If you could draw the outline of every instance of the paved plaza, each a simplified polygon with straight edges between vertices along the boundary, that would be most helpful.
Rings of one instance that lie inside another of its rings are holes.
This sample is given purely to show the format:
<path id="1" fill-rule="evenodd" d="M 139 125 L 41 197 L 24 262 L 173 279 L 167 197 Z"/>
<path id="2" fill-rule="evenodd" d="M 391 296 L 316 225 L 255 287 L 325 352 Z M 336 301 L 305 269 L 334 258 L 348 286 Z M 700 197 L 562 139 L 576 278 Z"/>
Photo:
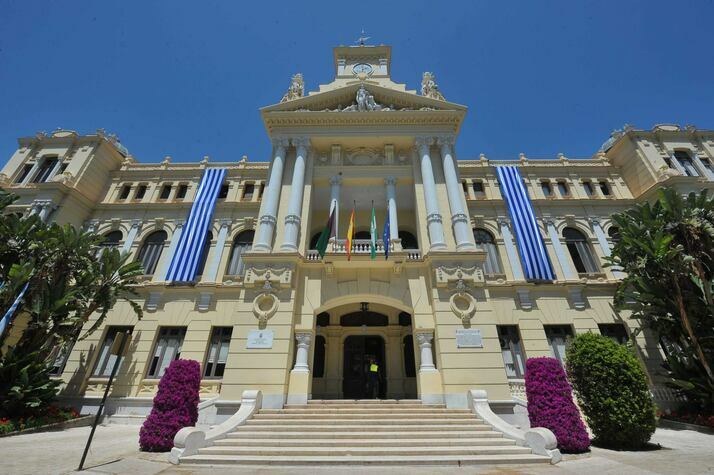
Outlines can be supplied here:
<path id="1" fill-rule="evenodd" d="M 512 465 L 455 467 L 456 466 L 391 468 L 362 466 L 348 467 L 234 467 L 198 468 L 174 466 L 166 462 L 166 454 L 151 454 L 138 452 L 138 426 L 111 425 L 98 427 L 86 464 L 88 474 L 130 474 L 134 475 L 223 473 L 320 474 L 338 473 L 359 474 L 363 473 L 428 474 L 473 473 L 496 474 L 510 474 L 553 473 L 586 475 L 591 474 L 714 474 L 714 435 L 701 434 L 691 431 L 678 431 L 659 428 L 651 441 L 660 445 L 662 449 L 639 452 L 619 452 L 594 448 L 591 453 L 576 456 L 566 455 L 564 461 L 555 466 L 543 465 L 516 466 Z M 89 432 L 89 426 L 62 431 L 31 434 L 0 439 L 0 458 L 3 462 L 3 473 L 9 475 L 66 474 L 76 470 Z"/>

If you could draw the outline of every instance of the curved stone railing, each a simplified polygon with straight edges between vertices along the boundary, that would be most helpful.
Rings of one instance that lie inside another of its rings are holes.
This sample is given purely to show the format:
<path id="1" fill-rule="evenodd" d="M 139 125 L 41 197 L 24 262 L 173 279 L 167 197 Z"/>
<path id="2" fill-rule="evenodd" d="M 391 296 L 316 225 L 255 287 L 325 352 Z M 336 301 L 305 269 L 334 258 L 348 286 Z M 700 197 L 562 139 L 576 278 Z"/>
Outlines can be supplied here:
<path id="1" fill-rule="evenodd" d="M 557 449 L 557 441 L 554 435 L 549 429 L 541 427 L 529 429 L 525 431 L 515 427 L 504 420 L 492 411 L 489 404 L 486 390 L 470 390 L 467 394 L 469 406 L 474 413 L 495 429 L 503 433 L 505 437 L 516 441 L 517 444 L 531 448 L 534 454 L 548 456 L 553 464 L 560 462 L 562 458 L 561 452 Z"/>
<path id="2" fill-rule="evenodd" d="M 180 430 L 174 438 L 174 446 L 169 455 L 169 462 L 177 465 L 182 457 L 196 454 L 200 448 L 206 447 L 212 445 L 214 441 L 224 438 L 226 435 L 245 423 L 249 419 L 259 410 L 262 402 L 262 393 L 258 390 L 245 390 L 242 395 L 240 407 L 236 413 L 224 422 L 207 430 L 194 427 L 186 427 Z"/>

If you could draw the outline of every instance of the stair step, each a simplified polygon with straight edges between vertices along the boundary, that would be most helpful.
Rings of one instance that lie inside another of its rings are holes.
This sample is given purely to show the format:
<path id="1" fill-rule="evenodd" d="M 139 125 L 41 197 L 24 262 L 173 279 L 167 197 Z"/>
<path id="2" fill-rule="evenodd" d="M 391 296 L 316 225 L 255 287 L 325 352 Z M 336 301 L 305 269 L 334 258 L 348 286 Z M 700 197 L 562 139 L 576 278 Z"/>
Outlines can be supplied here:
<path id="1" fill-rule="evenodd" d="M 471 411 L 464 409 L 429 408 L 424 406 L 416 407 L 406 407 L 382 408 L 328 407 L 320 408 L 316 407 L 304 408 L 295 408 L 290 406 L 284 409 L 261 409 L 258 414 L 331 414 L 335 415 L 344 414 L 442 414 L 461 414 L 474 416 Z"/>
<path id="2" fill-rule="evenodd" d="M 361 438 L 256 438 L 263 436 L 257 433 L 255 437 L 242 439 L 236 438 L 226 438 L 215 441 L 216 446 L 267 447 L 309 447 L 313 446 L 326 447 L 409 447 L 456 446 L 472 447 L 477 446 L 510 446 L 515 445 L 515 441 L 501 437 L 461 438 L 412 438 L 410 433 L 408 438 L 402 434 L 398 437 L 385 439 L 381 433 L 377 439 L 371 434 L 367 437 Z"/>
<path id="3" fill-rule="evenodd" d="M 308 400 L 307 405 L 325 405 L 342 404 L 346 405 L 353 404 L 391 404 L 395 405 L 414 404 L 422 405 L 422 401 L 417 399 L 408 400 L 408 399 L 399 400 L 393 399 L 345 399 L 323 400 L 310 399 L 312 400 Z"/>
<path id="4" fill-rule="evenodd" d="M 344 464 L 355 465 L 462 465 L 495 464 L 546 463 L 551 463 L 548 457 L 529 454 L 466 455 L 392 456 L 377 457 L 367 456 L 299 456 L 295 455 L 285 456 L 224 455 L 206 455 L 198 454 L 181 458 L 181 464 L 224 465 L 228 464 L 253 465 L 336 465 Z"/>
<path id="5" fill-rule="evenodd" d="M 254 415 L 253 420 L 315 420 L 319 419 L 338 420 L 354 419 L 367 420 L 371 419 L 376 421 L 384 418 L 405 420 L 409 419 L 424 420 L 454 419 L 467 421 L 480 420 L 470 414 L 459 413 L 455 414 L 447 413 L 432 413 L 428 412 L 420 413 L 406 413 L 398 412 L 384 415 L 380 417 L 372 413 L 355 414 L 351 413 L 319 413 L 311 414 L 271 413 L 261 413 Z"/>
<path id="6" fill-rule="evenodd" d="M 238 455 L 283 456 L 287 455 L 308 456 L 386 456 L 395 455 L 404 456 L 427 455 L 435 456 L 444 455 L 485 455 L 508 454 L 530 454 L 531 450 L 527 447 L 511 446 L 485 446 L 469 447 L 435 446 L 429 448 L 421 447 L 412 448 L 406 447 L 322 447 L 318 446 L 300 447 L 273 447 L 269 446 L 259 447 L 218 446 L 199 449 L 199 455 Z"/>
<path id="7" fill-rule="evenodd" d="M 317 424 L 261 424 L 253 423 L 249 420 L 243 427 L 248 428 L 253 431 L 299 431 L 303 432 L 314 431 L 328 431 L 332 430 L 362 432 L 384 432 L 405 431 L 414 432 L 427 430 L 436 431 L 490 431 L 491 427 L 484 424 L 425 424 L 421 423 L 415 424 L 379 424 L 365 425 L 357 424 L 327 424 L 323 423 Z"/>
<path id="8" fill-rule="evenodd" d="M 341 418 L 316 419 L 315 418 L 301 418 L 287 419 L 279 418 L 254 418 L 247 421 L 245 425 L 255 426 L 260 425 L 283 425 L 292 424 L 301 426 L 318 425 L 405 425 L 417 425 L 421 426 L 434 424 L 435 425 L 486 425 L 481 421 L 474 418 L 470 418 L 466 419 L 462 418 L 455 419 L 441 418 L 435 418 L 424 421 L 422 418 L 369 418 L 365 417 L 357 419 Z"/>
<path id="9" fill-rule="evenodd" d="M 346 409 L 352 408 L 369 409 L 391 409 L 393 410 L 431 408 L 436 409 L 445 409 L 446 405 L 436 405 L 410 404 L 370 404 L 360 403 L 348 404 L 336 403 L 334 404 L 326 404 L 322 405 L 318 404 L 289 404 L 284 407 L 287 409 Z"/>
<path id="10" fill-rule="evenodd" d="M 318 439 L 328 438 L 333 439 L 373 439 L 377 436 L 368 430 L 363 432 L 335 430 L 325 431 L 305 431 L 295 430 L 285 431 L 281 430 L 267 431 L 255 431 L 245 428 L 241 428 L 236 431 L 228 434 L 224 440 L 233 439 Z M 493 430 L 443 431 L 436 431 L 429 429 L 418 431 L 380 431 L 378 437 L 380 439 L 452 439 L 495 438 L 503 437 L 501 433 Z"/>

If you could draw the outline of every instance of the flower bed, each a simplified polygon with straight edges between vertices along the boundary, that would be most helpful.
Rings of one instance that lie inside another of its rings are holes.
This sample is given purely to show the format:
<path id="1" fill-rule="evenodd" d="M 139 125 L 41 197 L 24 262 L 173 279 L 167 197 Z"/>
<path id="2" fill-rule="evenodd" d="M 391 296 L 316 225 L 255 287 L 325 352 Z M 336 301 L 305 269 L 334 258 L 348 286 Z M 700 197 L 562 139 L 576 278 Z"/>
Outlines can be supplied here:
<path id="1" fill-rule="evenodd" d="M 709 415 L 693 413 L 681 413 L 677 411 L 673 411 L 666 413 L 658 412 L 657 416 L 664 419 L 682 423 L 691 424 L 714 429 L 714 415 Z"/>
<path id="2" fill-rule="evenodd" d="M 10 418 L 0 418 L 0 435 L 4 435 L 25 430 L 71 420 L 81 416 L 74 408 L 66 407 L 49 406 L 45 411 L 34 416 L 22 417 L 16 419 Z"/>

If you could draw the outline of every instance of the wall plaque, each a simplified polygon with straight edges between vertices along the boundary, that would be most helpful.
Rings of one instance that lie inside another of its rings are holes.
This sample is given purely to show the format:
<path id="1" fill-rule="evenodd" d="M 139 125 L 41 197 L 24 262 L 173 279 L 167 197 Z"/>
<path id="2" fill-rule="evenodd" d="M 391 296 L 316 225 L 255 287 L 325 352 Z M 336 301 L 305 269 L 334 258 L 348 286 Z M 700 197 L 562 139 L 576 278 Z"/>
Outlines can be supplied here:
<path id="1" fill-rule="evenodd" d="M 273 340 L 274 334 L 273 330 L 251 330 L 248 335 L 246 348 L 251 349 L 272 348 L 273 344 Z"/>
<path id="2" fill-rule="evenodd" d="M 483 346 L 482 338 L 480 330 L 476 329 L 456 329 L 456 338 L 457 348 L 482 348 Z"/>

